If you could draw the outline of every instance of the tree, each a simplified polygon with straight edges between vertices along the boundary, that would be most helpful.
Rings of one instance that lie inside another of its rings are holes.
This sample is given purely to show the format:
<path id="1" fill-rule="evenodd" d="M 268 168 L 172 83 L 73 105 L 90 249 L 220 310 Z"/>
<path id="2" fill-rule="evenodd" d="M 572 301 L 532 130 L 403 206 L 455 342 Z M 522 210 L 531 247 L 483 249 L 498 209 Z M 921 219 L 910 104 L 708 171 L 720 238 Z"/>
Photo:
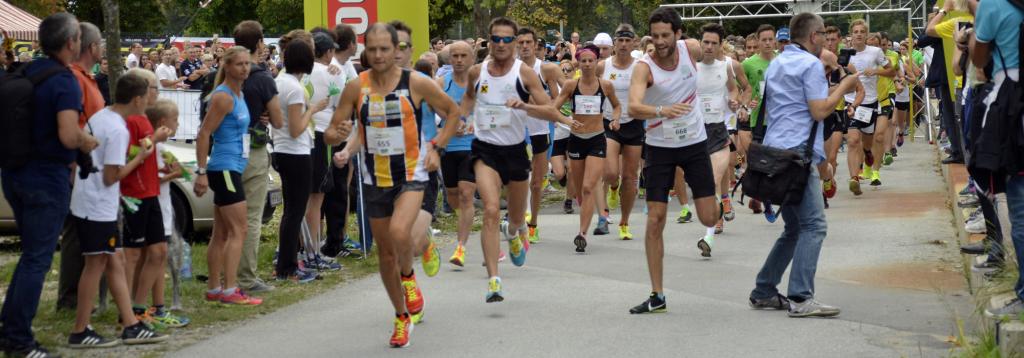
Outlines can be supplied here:
<path id="1" fill-rule="evenodd" d="M 563 8 L 564 4 L 556 0 L 521 0 L 517 1 L 510 1 L 507 11 L 507 15 L 515 21 L 522 27 L 531 27 L 536 31 L 543 33 L 543 30 L 553 26 L 558 26 L 561 21 L 565 21 L 566 17 Z"/>
<path id="2" fill-rule="evenodd" d="M 453 25 L 462 20 L 469 12 L 470 8 L 465 0 L 429 0 L 429 33 L 431 37 L 443 37 Z"/>
<path id="3" fill-rule="evenodd" d="M 296 1 L 292 0 L 260 0 L 256 8 L 256 12 L 266 33 L 275 34 L 283 34 L 295 29 L 300 29 L 304 27 L 303 9 L 302 6 L 296 6 Z M 238 23 L 245 19 L 236 18 L 231 25 L 232 29 Z"/>
<path id="4" fill-rule="evenodd" d="M 258 19 L 257 9 L 258 5 L 253 7 L 253 0 L 217 0 L 198 13 L 193 24 L 186 33 L 192 35 L 196 35 L 209 36 L 213 34 L 228 34 L 232 33 L 234 27 L 240 22 L 247 19 Z M 302 6 L 295 5 L 291 5 L 301 14 Z M 265 20 L 271 19 L 261 19 L 261 23 Z"/>
<path id="5" fill-rule="evenodd" d="M 42 19 L 54 13 L 64 10 L 66 0 L 6 0 L 11 4 L 33 15 Z"/>
<path id="6" fill-rule="evenodd" d="M 167 17 L 162 14 L 160 7 L 155 1 L 128 1 L 123 4 L 118 4 L 119 28 L 125 30 L 125 32 L 137 34 L 142 33 L 162 33 L 168 21 Z M 67 10 L 73 14 L 81 21 L 86 21 L 96 24 L 104 24 L 107 11 L 104 0 L 66 0 Z"/>
<path id="7" fill-rule="evenodd" d="M 121 57 L 121 42 L 119 18 L 119 7 L 118 0 L 102 0 L 102 6 L 104 17 L 104 33 L 106 45 L 108 64 L 108 72 L 110 87 L 110 98 L 115 98 L 116 82 L 121 75 L 124 67 Z"/>

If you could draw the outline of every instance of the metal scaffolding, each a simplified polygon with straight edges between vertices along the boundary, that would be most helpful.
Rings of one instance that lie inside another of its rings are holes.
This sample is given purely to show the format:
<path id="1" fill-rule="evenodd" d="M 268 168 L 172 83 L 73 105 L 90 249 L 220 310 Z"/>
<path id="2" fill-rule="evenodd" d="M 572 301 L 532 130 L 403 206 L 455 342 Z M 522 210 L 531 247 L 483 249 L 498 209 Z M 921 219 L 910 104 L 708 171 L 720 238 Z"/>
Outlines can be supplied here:
<path id="1" fill-rule="evenodd" d="M 660 6 L 677 9 L 683 21 L 716 21 L 720 23 L 726 20 L 735 20 L 788 17 L 801 12 L 813 12 L 823 17 L 832 16 L 847 16 L 855 14 L 864 14 L 870 24 L 870 14 L 891 13 L 905 13 L 910 29 L 923 34 L 927 25 L 928 8 L 925 0 L 757 0 L 750 1 L 732 1 L 701 3 L 665 4 Z M 921 110 L 926 112 L 927 127 L 926 140 L 933 139 L 932 108 L 929 101 L 930 91 L 925 87 L 924 98 L 917 98 L 924 107 L 911 112 L 911 122 Z M 925 76 L 928 68 L 924 68 Z M 915 93 L 911 96 L 918 97 Z"/>

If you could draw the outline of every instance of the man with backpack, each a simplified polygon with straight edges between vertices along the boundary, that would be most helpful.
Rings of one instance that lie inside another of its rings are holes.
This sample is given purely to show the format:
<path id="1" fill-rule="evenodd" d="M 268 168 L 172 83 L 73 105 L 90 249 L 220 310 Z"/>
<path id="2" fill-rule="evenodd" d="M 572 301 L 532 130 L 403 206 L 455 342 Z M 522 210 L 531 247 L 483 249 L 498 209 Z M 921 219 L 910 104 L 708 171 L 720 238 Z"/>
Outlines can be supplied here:
<path id="1" fill-rule="evenodd" d="M 1005 192 L 1011 228 L 1011 236 L 1019 263 L 1024 257 L 1024 170 L 1021 153 L 1024 142 L 1022 111 L 1019 105 L 1024 95 L 1019 76 L 1021 33 L 1024 29 L 1024 2 L 1017 0 L 986 0 L 978 3 L 975 21 L 975 33 L 976 41 L 971 51 L 974 67 L 983 68 L 992 60 L 994 88 L 984 102 L 989 108 L 977 149 L 971 164 L 984 169 L 1004 171 L 1009 174 Z M 985 315 L 991 317 L 1018 317 L 1024 310 L 1024 275 L 1020 275 L 1015 287 L 1016 297 L 1002 307 L 986 309 Z M 1024 265 L 1018 265 L 1019 273 L 1024 273 Z M 989 146 L 980 147 L 983 141 Z M 1001 181 L 1005 178 L 994 178 Z"/>
<path id="2" fill-rule="evenodd" d="M 21 241 L 22 253 L 7 290 L 3 308 L 0 312 L 0 344 L 10 357 L 55 357 L 33 339 L 31 323 L 37 310 L 45 276 L 49 270 L 62 226 L 69 212 L 71 164 L 76 159 L 76 151 L 89 152 L 98 145 L 96 139 L 82 130 L 78 124 L 82 103 L 82 92 L 76 79 L 68 67 L 80 52 L 80 24 L 73 15 L 62 12 L 46 17 L 39 26 L 40 43 L 46 56 L 27 65 L 22 72 L 0 79 L 0 106 L 7 111 L 0 123 L 0 172 L 4 194 L 14 213 Z"/>

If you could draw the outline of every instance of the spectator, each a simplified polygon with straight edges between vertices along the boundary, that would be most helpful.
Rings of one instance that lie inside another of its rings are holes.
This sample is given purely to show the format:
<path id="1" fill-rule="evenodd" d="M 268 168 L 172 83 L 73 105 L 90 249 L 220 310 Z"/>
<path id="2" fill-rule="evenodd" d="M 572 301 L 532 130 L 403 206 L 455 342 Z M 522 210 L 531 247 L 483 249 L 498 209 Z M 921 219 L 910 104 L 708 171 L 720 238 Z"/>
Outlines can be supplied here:
<path id="1" fill-rule="evenodd" d="M 767 99 L 765 106 L 767 129 L 763 143 L 766 146 L 797 151 L 803 156 L 810 151 L 812 158 L 806 158 L 816 165 L 824 160 L 823 127 L 820 122 L 833 113 L 834 109 L 845 93 L 850 92 L 859 80 L 858 75 L 847 76 L 830 95 L 822 61 L 818 60 L 825 43 L 824 21 L 816 14 L 800 13 L 790 21 L 789 32 L 792 43 L 768 66 L 765 76 Z M 756 279 L 756 287 L 749 297 L 750 305 L 756 309 L 788 309 L 790 317 L 833 316 L 840 314 L 839 308 L 819 303 L 815 298 L 814 277 L 821 246 L 827 232 L 821 183 L 818 172 L 810 167 L 806 186 L 803 190 L 803 198 L 799 205 L 784 205 L 781 209 L 786 228 L 770 253 Z M 777 287 L 791 261 L 792 265 L 788 287 L 788 297 L 780 294 Z"/>
<path id="2" fill-rule="evenodd" d="M 109 106 L 112 102 L 110 98 L 109 81 L 109 74 L 108 62 L 106 58 L 100 60 L 99 72 L 94 77 L 101 94 L 102 94 L 105 106 Z"/>
<path id="3" fill-rule="evenodd" d="M 141 64 L 141 60 L 143 53 L 143 47 L 141 43 L 136 42 L 131 45 L 130 49 L 129 54 L 125 63 L 127 68 L 131 69 L 132 68 L 139 67 Z"/>
<path id="4" fill-rule="evenodd" d="M 435 73 L 439 69 L 438 56 L 435 52 L 425 52 L 420 56 L 419 61 L 425 61 L 429 65 L 431 74 Z M 429 77 L 433 77 L 432 75 Z"/>
<path id="5" fill-rule="evenodd" d="M 148 51 L 147 55 L 149 62 L 153 64 L 153 69 L 150 70 L 155 72 L 155 66 L 161 63 L 161 57 L 162 51 L 157 48 L 153 48 Z"/>
<path id="6" fill-rule="evenodd" d="M 157 67 L 155 72 L 159 81 L 161 89 L 174 89 L 179 87 L 186 80 L 186 76 L 179 76 L 174 66 L 174 50 L 163 50 L 162 62 Z"/>
<path id="7" fill-rule="evenodd" d="M 187 51 L 188 57 L 181 65 L 181 74 L 187 78 L 183 81 L 188 89 L 196 90 L 200 90 L 202 86 L 201 79 L 211 71 L 208 69 L 204 69 L 202 62 L 199 57 L 202 51 L 197 47 L 192 47 Z"/>
<path id="8" fill-rule="evenodd" d="M 12 276 L 0 316 L 0 335 L 3 339 L 6 353 L 17 356 L 54 357 L 34 340 L 31 325 L 37 309 L 45 275 L 49 270 L 62 226 L 69 212 L 71 165 L 75 159 L 77 149 L 87 153 L 98 145 L 95 138 L 81 130 L 78 123 L 82 105 L 82 93 L 75 77 L 70 71 L 61 71 L 34 87 L 32 142 L 33 152 L 38 155 L 21 167 L 5 169 L 0 173 L 4 194 L 14 214 L 21 242 L 22 252 Z M 38 59 L 27 65 L 26 76 L 70 65 L 80 52 L 80 26 L 76 18 L 68 13 L 61 12 L 49 16 L 40 23 L 39 30 L 41 48 L 46 57 Z"/>
<path id="9" fill-rule="evenodd" d="M 80 87 L 82 94 L 82 110 L 78 122 L 79 128 L 84 128 L 87 121 L 94 114 L 105 107 L 104 99 L 94 79 L 86 69 L 92 68 L 101 56 L 102 51 L 100 30 L 93 24 L 86 22 L 80 23 L 81 39 L 80 51 L 77 59 L 70 67 Z M 59 276 L 57 309 L 75 309 L 77 302 L 78 282 L 85 264 L 81 254 L 81 249 L 79 237 L 73 228 L 68 234 L 63 236 L 61 242 L 61 258 Z"/>
<path id="10" fill-rule="evenodd" d="M 1020 155 L 1024 150 L 1024 143 L 1015 142 L 1009 134 L 1016 132 L 1018 138 L 1023 124 L 1019 112 L 1011 116 L 1012 109 L 1006 103 L 1019 103 L 1021 96 L 1019 71 L 1020 67 L 1020 25 L 1024 20 L 1024 12 L 1007 0 L 984 0 L 977 5 L 976 42 L 972 51 L 972 63 L 979 68 L 985 68 L 992 60 L 994 88 L 984 102 L 989 108 L 979 143 L 983 141 L 989 143 L 983 153 L 974 153 L 979 157 L 985 157 L 985 161 L 979 158 L 974 165 L 991 170 L 1003 170 L 1010 175 L 1006 183 L 1005 201 L 1009 212 L 1008 222 L 1011 228 L 1011 236 L 1018 264 L 1024 260 L 1024 173 Z M 986 309 L 986 316 L 1007 317 L 1018 317 L 1024 310 L 1024 265 L 1018 265 L 1018 279 L 1014 289 L 1016 297 L 1002 307 Z"/>
<path id="11" fill-rule="evenodd" d="M 927 35 L 938 39 L 933 46 L 936 52 L 938 61 L 933 61 L 932 70 L 941 70 L 942 74 L 936 74 L 936 80 L 942 79 L 941 84 L 931 80 L 932 72 L 930 72 L 927 85 L 937 90 L 940 101 L 941 125 L 949 141 L 949 157 L 943 160 L 942 164 L 959 163 L 964 163 L 962 132 L 956 116 L 956 105 L 954 91 L 957 89 L 952 87 L 946 72 L 947 68 L 951 68 L 955 42 L 953 38 L 954 32 L 960 22 L 973 22 L 973 16 L 962 12 L 967 10 L 963 0 L 947 0 L 941 10 L 930 18 L 926 31 Z M 958 14 L 951 14 L 954 10 Z"/>
<path id="12" fill-rule="evenodd" d="M 430 78 L 434 78 L 434 69 L 432 64 L 427 60 L 421 58 L 421 59 L 416 62 L 414 66 L 414 70 Z"/>
<path id="13" fill-rule="evenodd" d="M 450 54 L 450 46 L 445 46 L 442 50 L 437 53 L 438 65 L 440 66 L 436 73 L 437 77 L 442 78 L 446 76 L 452 72 L 452 68 Z"/>
<path id="14" fill-rule="evenodd" d="M 241 176 L 246 201 L 246 233 L 240 262 L 238 266 L 238 283 L 245 291 L 254 293 L 272 290 L 273 286 L 267 285 L 257 276 L 258 250 L 262 228 L 262 219 L 269 182 L 268 177 L 270 162 L 267 147 L 269 140 L 268 122 L 278 129 L 283 126 L 283 115 L 277 98 L 278 92 L 274 79 L 266 66 L 252 63 L 249 73 L 242 86 L 246 107 L 251 116 L 247 132 L 249 148 L 249 157 Z M 265 48 L 262 27 L 257 21 L 243 21 L 235 27 L 233 36 L 237 45 L 247 48 L 253 57 Z"/>
<path id="15" fill-rule="evenodd" d="M 431 51 L 435 53 L 439 52 L 443 49 L 445 45 L 445 41 L 439 37 L 431 39 Z"/>

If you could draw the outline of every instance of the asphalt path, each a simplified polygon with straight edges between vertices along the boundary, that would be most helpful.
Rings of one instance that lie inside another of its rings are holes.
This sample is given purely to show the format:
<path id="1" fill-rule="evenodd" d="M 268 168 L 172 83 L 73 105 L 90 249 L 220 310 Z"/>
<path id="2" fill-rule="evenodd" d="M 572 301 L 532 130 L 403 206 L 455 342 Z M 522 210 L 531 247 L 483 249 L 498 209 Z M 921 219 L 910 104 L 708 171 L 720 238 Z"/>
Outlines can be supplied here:
<path id="1" fill-rule="evenodd" d="M 471 236 L 464 270 L 445 263 L 437 277 L 418 276 L 426 302 L 424 321 L 413 329 L 411 348 L 388 348 L 393 314 L 377 275 L 368 277 L 254 320 L 172 354 L 183 357 L 237 356 L 258 357 L 304 356 L 363 357 L 394 356 L 439 357 L 617 357 L 636 356 L 689 357 L 784 357 L 803 356 L 842 357 L 949 356 L 948 337 L 956 332 L 955 318 L 970 316 L 971 309 L 962 272 L 957 269 L 956 241 L 944 183 L 937 166 L 934 148 L 923 142 L 906 143 L 894 165 L 882 170 L 883 187 L 871 187 L 864 183 L 865 194 L 855 198 L 840 180 L 840 190 L 827 212 L 828 230 L 818 267 L 816 294 L 820 301 L 843 308 L 841 316 L 833 319 L 793 319 L 783 312 L 751 310 L 746 303 L 757 272 L 782 228 L 782 219 L 773 225 L 743 206 L 716 241 L 711 260 L 702 259 L 695 244 L 705 231 L 698 223 L 678 224 L 673 221 L 680 207 L 672 201 L 666 232 L 665 282 L 668 313 L 634 316 L 627 309 L 642 302 L 651 291 L 643 247 L 645 216 L 639 202 L 631 224 L 636 240 L 618 241 L 614 224 L 611 236 L 591 236 L 586 254 L 576 254 L 572 243 L 579 216 L 562 214 L 560 206 L 544 209 L 540 218 L 541 243 L 531 246 L 524 268 L 501 263 L 505 302 L 485 304 L 487 284 L 477 233 Z M 446 259 L 454 248 L 448 236 L 441 258 Z M 839 178 L 849 176 L 842 160 Z"/>

